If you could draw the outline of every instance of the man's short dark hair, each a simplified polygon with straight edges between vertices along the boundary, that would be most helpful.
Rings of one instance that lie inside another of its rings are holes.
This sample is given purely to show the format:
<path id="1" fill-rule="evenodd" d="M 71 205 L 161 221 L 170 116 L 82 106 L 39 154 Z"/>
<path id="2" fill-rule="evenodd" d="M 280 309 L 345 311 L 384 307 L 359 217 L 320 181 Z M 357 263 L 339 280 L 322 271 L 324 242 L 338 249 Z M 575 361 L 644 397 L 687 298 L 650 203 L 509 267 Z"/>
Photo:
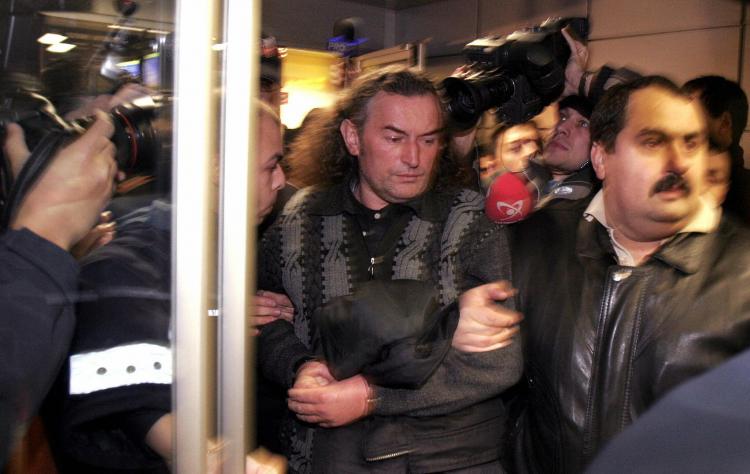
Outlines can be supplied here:
<path id="1" fill-rule="evenodd" d="M 603 146 L 607 152 L 613 152 L 617 135 L 621 132 L 625 125 L 629 100 L 633 92 L 653 86 L 658 87 L 679 96 L 688 96 L 674 82 L 662 76 L 643 76 L 631 82 L 617 85 L 609 89 L 597 104 L 592 114 L 590 122 L 590 130 L 592 143 L 597 143 Z"/>
<path id="2" fill-rule="evenodd" d="M 711 117 L 718 118 L 725 112 L 729 112 L 732 122 L 732 144 L 737 145 L 747 124 L 748 116 L 748 98 L 738 83 L 719 76 L 711 75 L 698 77 L 687 82 L 683 87 L 685 91 L 689 93 L 700 92 L 701 101 Z"/>
<path id="3" fill-rule="evenodd" d="M 569 108 L 574 110 L 587 119 L 590 119 L 594 107 L 592 102 L 588 99 L 584 97 L 576 95 L 571 95 L 564 98 L 558 102 L 558 110 L 562 110 L 566 108 Z"/>

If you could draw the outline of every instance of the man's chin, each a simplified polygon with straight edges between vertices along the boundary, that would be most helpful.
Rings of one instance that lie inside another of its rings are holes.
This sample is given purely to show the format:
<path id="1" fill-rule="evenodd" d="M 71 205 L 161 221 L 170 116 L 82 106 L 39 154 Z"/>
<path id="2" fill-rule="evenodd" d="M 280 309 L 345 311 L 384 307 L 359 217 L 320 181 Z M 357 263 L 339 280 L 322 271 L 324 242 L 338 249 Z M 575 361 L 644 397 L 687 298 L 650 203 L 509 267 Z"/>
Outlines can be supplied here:
<path id="1" fill-rule="evenodd" d="M 678 224 L 681 223 L 687 223 L 699 211 L 699 201 L 696 199 L 690 199 L 684 197 L 681 199 L 667 200 L 660 205 L 652 214 L 654 220 L 665 224 L 670 223 Z"/>

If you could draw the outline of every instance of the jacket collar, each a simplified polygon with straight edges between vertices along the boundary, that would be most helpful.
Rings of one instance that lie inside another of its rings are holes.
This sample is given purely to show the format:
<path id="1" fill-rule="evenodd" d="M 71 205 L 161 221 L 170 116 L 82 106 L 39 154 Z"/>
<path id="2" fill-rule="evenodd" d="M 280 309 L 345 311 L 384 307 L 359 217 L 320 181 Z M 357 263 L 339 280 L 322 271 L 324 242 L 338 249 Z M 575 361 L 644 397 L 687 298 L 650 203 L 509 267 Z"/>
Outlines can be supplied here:
<path id="1" fill-rule="evenodd" d="M 342 183 L 323 189 L 319 199 L 314 200 L 309 207 L 309 213 L 313 215 L 326 216 L 331 216 L 345 213 L 353 215 L 367 212 L 365 207 L 356 199 L 351 190 L 351 186 Z M 449 195 L 430 190 L 410 201 L 400 204 L 393 204 L 389 206 L 404 206 L 410 209 L 421 219 L 433 222 L 438 222 L 447 218 L 453 198 Z"/>
<path id="2" fill-rule="evenodd" d="M 700 265 L 701 256 L 705 251 L 711 239 L 711 235 L 717 230 L 721 216 L 721 212 L 712 208 L 706 203 L 702 201 L 702 208 L 693 220 L 688 225 L 672 237 L 665 239 L 661 246 L 651 257 L 677 269 L 684 273 L 691 274 L 697 272 Z M 578 232 L 577 252 L 581 256 L 591 258 L 601 258 L 608 256 L 618 261 L 610 235 L 603 204 L 602 191 L 598 191 L 584 213 Z"/>

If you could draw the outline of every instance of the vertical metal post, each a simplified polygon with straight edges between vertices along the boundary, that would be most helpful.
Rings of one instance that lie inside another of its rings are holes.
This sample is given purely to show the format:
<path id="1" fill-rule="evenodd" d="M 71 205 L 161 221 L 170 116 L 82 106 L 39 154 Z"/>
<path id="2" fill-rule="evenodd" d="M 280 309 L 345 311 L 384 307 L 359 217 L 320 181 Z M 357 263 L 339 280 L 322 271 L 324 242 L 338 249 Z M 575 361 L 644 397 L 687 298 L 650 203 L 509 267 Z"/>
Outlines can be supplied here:
<path id="1" fill-rule="evenodd" d="M 248 308 L 251 303 L 254 286 L 255 255 L 253 251 L 255 240 L 255 162 L 258 119 L 250 97 L 257 96 L 259 85 L 259 13 L 260 9 L 258 0 L 226 0 L 225 21 L 224 105 L 222 151 L 222 176 L 220 293 L 221 297 L 219 373 L 219 431 L 225 444 L 224 473 L 244 472 L 244 458 L 249 446 L 252 423 L 248 408 L 252 373 L 250 369 L 251 340 L 248 336 Z"/>
<path id="2" fill-rule="evenodd" d="M 175 450 L 174 471 L 182 474 L 205 473 L 208 429 L 211 415 L 208 409 L 208 302 L 210 247 L 209 230 L 214 219 L 210 209 L 212 189 L 209 184 L 211 154 L 214 130 L 210 118 L 214 113 L 211 105 L 212 81 L 212 39 L 218 0 L 195 1 L 178 0 L 176 11 L 175 96 L 173 169 L 174 189 L 172 274 L 173 278 L 173 325 L 175 368 L 173 403 L 175 417 L 173 443 Z"/>

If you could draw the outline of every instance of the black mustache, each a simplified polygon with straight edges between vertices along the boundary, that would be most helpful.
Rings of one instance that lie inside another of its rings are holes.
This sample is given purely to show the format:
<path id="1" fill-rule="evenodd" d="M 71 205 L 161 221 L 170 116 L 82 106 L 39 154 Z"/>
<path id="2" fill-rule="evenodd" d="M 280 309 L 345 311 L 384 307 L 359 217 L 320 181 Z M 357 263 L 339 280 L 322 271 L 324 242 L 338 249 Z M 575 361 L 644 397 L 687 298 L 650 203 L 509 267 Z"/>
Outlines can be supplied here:
<path id="1" fill-rule="evenodd" d="M 676 188 L 689 192 L 690 190 L 690 186 L 688 182 L 679 174 L 671 172 L 663 178 L 658 181 L 654 186 L 651 192 L 651 195 L 661 192 Z"/>

